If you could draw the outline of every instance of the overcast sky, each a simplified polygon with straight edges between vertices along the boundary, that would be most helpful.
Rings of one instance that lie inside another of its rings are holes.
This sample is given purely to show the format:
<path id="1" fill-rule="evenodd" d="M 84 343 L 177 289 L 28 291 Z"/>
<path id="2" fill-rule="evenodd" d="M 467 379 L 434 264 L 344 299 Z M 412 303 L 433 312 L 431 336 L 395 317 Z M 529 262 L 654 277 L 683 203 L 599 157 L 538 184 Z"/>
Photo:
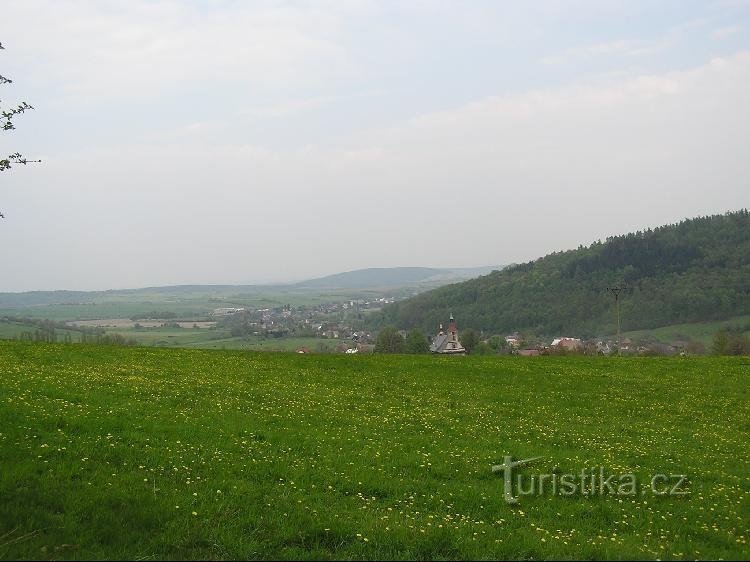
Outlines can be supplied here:
<path id="1" fill-rule="evenodd" d="M 750 206 L 750 2 L 559 1 L 541 2 L 460 1 L 180 2 L 166 1 L 4 2 L 0 24 L 0 73 L 15 81 L 0 90 L 3 103 L 26 100 L 37 108 L 16 120 L 17 130 L 0 134 L 0 153 L 21 152 L 44 162 L 0 173 L 0 270 L 0 291 L 119 288 L 190 283 L 243 283 L 299 279 L 365 267 L 408 266 L 472 266 L 518 262 L 632 230 Z"/>

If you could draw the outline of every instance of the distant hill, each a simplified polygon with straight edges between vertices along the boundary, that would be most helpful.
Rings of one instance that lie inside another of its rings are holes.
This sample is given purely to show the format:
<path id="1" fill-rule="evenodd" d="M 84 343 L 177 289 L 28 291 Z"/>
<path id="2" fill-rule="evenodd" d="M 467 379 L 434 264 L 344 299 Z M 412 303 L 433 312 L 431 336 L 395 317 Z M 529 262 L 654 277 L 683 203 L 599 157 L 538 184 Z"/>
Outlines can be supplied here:
<path id="1" fill-rule="evenodd" d="M 298 283 L 292 286 L 299 288 L 354 289 L 400 287 L 422 283 L 455 281 L 467 279 L 481 275 L 501 267 L 489 267 L 444 269 L 416 267 L 369 268 L 340 273 Z"/>
<path id="2" fill-rule="evenodd" d="M 622 322 L 624 330 L 646 329 L 678 323 L 717 320 L 750 313 L 750 215 L 746 209 L 738 212 L 686 220 L 676 224 L 609 238 L 575 250 L 554 253 L 531 262 L 515 265 L 469 281 L 444 286 L 388 306 L 374 319 L 377 325 L 394 324 L 401 328 L 419 327 L 429 333 L 452 312 L 456 317 L 460 327 L 478 329 L 493 333 L 524 331 L 540 335 L 559 335 L 592 336 L 615 332 L 614 298 L 602 289 L 623 283 L 634 290 L 622 297 Z"/>
<path id="3" fill-rule="evenodd" d="M 502 267 L 485 266 L 473 268 L 437 268 L 415 267 L 372 268 L 341 273 L 291 284 L 244 285 L 181 285 L 132 289 L 97 291 L 33 291 L 17 293 L 0 293 L 0 309 L 8 309 L 67 304 L 88 304 L 136 299 L 154 301 L 172 298 L 183 300 L 214 297 L 225 298 L 240 295 L 316 294 L 322 291 L 351 291 L 408 288 L 414 292 L 440 286 L 449 283 L 473 278 Z"/>

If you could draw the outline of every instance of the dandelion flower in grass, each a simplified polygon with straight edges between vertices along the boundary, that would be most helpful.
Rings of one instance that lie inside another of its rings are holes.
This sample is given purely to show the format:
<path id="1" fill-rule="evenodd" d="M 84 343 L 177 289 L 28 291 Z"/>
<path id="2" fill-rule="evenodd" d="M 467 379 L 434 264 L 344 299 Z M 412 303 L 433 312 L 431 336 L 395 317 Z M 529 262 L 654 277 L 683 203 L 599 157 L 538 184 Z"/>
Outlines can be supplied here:
<path id="1" fill-rule="evenodd" d="M 193 511 L 192 514 L 193 516 L 197 516 L 198 514 L 197 512 Z"/>

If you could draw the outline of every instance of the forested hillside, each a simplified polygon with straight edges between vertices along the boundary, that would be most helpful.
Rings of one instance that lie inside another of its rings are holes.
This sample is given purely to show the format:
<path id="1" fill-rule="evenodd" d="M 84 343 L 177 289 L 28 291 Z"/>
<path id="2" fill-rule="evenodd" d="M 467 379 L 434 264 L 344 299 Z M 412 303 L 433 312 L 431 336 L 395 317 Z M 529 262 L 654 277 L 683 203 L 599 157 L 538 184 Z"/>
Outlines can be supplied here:
<path id="1" fill-rule="evenodd" d="M 722 319 L 750 312 L 750 212 L 742 211 L 687 220 L 676 224 L 609 238 L 575 250 L 554 253 L 531 262 L 512 266 L 472 280 L 442 287 L 386 307 L 374 321 L 379 325 L 393 324 L 401 328 L 418 327 L 431 333 L 452 311 L 462 328 L 473 328 L 498 334 L 518 330 L 541 335 L 564 334 L 590 336 L 612 333 L 615 329 L 614 301 L 605 288 L 623 283 L 634 290 L 621 296 L 623 330 L 646 329 L 675 323 Z"/>

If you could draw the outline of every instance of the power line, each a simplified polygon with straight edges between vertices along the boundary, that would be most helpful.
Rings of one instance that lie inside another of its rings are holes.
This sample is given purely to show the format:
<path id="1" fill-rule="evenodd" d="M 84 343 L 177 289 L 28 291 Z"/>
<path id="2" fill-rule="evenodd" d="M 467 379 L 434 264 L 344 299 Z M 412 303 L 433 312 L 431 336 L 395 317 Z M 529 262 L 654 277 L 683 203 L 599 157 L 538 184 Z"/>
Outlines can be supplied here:
<path id="1" fill-rule="evenodd" d="M 621 355 L 621 326 L 620 303 L 620 294 L 633 293 L 633 288 L 623 284 L 611 287 L 606 287 L 603 289 L 614 296 L 616 309 L 617 325 L 618 349 L 618 355 Z"/>

